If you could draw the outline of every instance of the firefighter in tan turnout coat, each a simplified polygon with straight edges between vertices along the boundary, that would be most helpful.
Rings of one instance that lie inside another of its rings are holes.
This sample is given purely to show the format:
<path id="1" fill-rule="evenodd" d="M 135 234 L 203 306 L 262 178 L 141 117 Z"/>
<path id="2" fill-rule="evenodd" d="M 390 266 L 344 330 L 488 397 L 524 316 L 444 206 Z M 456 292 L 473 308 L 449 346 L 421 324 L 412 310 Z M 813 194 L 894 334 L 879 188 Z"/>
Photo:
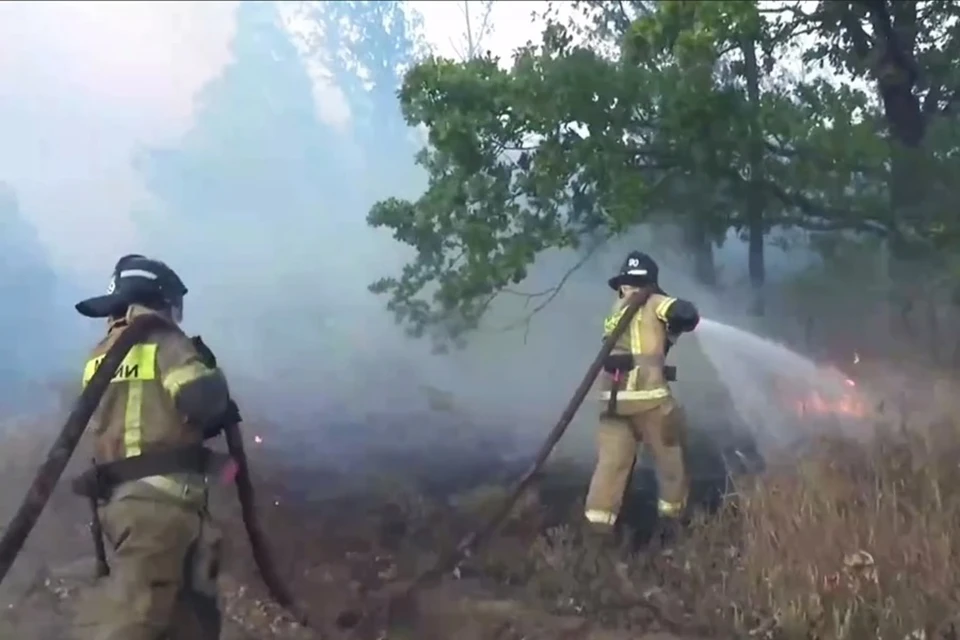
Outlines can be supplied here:
<path id="1" fill-rule="evenodd" d="M 601 398 L 603 404 L 598 435 L 598 459 L 586 499 L 585 518 L 592 527 L 604 533 L 613 532 L 636 461 L 638 444 L 648 445 L 654 458 L 659 489 L 658 512 L 662 518 L 674 523 L 684 511 L 688 488 L 685 464 L 685 426 L 681 410 L 673 398 L 668 383 L 670 369 L 665 367 L 666 354 L 681 333 L 692 331 L 699 322 L 698 310 L 689 302 L 666 295 L 658 285 L 658 267 L 652 258 L 642 252 L 633 252 L 628 255 L 619 274 L 609 280 L 609 284 L 619 295 L 604 325 L 604 338 L 613 330 L 624 311 L 631 295 L 638 292 L 645 301 L 604 364 Z"/>
<path id="2" fill-rule="evenodd" d="M 132 319 L 143 314 L 155 314 L 168 321 L 131 350 L 117 371 L 89 424 L 94 437 L 94 467 L 75 481 L 75 490 L 96 500 L 97 513 L 110 559 L 109 572 L 83 599 L 75 623 L 76 637 L 91 640 L 216 640 L 220 635 L 220 616 L 217 600 L 220 537 L 207 511 L 207 478 L 214 470 L 217 457 L 202 446 L 204 440 L 217 434 L 236 406 L 230 399 L 227 383 L 219 369 L 209 367 L 189 337 L 179 328 L 186 289 L 178 276 L 164 263 L 131 254 L 117 262 L 107 295 L 79 302 L 76 309 L 84 316 L 109 319 L 107 335 L 92 352 L 83 374 L 84 385 L 91 378 L 106 351 Z"/>

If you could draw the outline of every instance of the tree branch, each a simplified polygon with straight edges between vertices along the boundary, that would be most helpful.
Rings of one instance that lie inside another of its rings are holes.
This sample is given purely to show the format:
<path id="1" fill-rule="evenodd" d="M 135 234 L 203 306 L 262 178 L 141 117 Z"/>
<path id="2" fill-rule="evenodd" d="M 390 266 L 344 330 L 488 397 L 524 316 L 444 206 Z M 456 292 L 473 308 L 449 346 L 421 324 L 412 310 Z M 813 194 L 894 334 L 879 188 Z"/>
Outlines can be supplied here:
<path id="1" fill-rule="evenodd" d="M 534 299 L 543 298 L 531 311 L 522 318 L 493 330 L 497 332 L 504 332 L 519 328 L 524 326 L 524 343 L 526 343 L 529 332 L 531 322 L 534 316 L 541 311 L 555 299 L 571 276 L 576 272 L 594 256 L 599 249 L 606 245 L 611 238 L 612 234 L 607 234 L 590 247 L 563 275 L 556 284 L 542 291 L 534 293 L 527 293 L 506 289 L 501 292 L 527 298 L 527 305 Z"/>

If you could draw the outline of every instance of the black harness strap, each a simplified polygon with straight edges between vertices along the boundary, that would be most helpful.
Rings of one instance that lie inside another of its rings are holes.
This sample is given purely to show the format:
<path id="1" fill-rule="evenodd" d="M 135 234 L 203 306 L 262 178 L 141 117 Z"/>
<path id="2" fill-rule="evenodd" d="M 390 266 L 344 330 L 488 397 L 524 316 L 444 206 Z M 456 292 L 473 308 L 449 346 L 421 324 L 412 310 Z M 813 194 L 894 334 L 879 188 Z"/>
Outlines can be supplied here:
<path id="1" fill-rule="evenodd" d="M 611 377 L 611 385 L 610 394 L 607 406 L 607 413 L 612 416 L 616 415 L 617 403 L 617 397 L 622 383 L 622 379 L 635 365 L 634 356 L 629 353 L 609 354 L 604 360 L 603 365 L 604 369 Z"/>
<path id="2" fill-rule="evenodd" d="M 641 362 L 649 360 L 660 363 L 663 359 L 652 356 L 636 356 L 632 354 L 619 353 L 608 356 L 604 362 L 604 368 L 611 377 L 611 385 L 610 394 L 607 406 L 607 413 L 612 416 L 616 414 L 618 394 L 622 385 L 624 376 L 626 375 Z M 662 368 L 665 381 L 670 382 L 676 381 L 677 366 L 663 365 Z"/>
<path id="3" fill-rule="evenodd" d="M 152 476 L 179 473 L 190 473 L 207 474 L 223 457 L 202 446 L 192 446 L 164 451 L 151 452 L 95 466 L 78 476 L 72 483 L 73 491 L 78 495 L 100 499 L 108 499 L 112 490 L 121 484 Z"/>

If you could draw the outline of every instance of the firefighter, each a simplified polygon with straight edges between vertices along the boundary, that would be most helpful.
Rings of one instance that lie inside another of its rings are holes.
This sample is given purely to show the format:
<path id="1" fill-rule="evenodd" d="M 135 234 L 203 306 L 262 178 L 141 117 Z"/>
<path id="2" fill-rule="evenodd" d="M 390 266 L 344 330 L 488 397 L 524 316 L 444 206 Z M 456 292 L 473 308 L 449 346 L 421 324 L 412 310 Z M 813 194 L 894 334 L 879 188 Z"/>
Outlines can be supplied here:
<path id="1" fill-rule="evenodd" d="M 117 262 L 106 295 L 87 299 L 75 305 L 83 316 L 108 319 L 107 336 L 95 347 L 84 369 L 83 382 L 88 383 L 105 352 L 130 321 L 143 314 L 155 314 L 168 322 L 131 350 L 117 370 L 89 424 L 94 438 L 94 466 L 74 483 L 76 490 L 96 500 L 95 522 L 102 526 L 104 541 L 110 556 L 109 573 L 89 592 L 77 611 L 76 636 L 90 640 L 158 640 L 162 638 L 212 640 L 220 637 L 221 617 L 217 601 L 220 537 L 207 508 L 207 480 L 216 469 L 218 457 L 202 446 L 204 440 L 217 434 L 236 409 L 221 370 L 207 365 L 188 336 L 180 329 L 186 286 L 165 263 L 138 255 L 126 255 Z"/>
<path id="2" fill-rule="evenodd" d="M 684 512 L 688 489 L 685 461 L 685 425 L 681 410 L 672 396 L 668 383 L 670 368 L 665 368 L 665 356 L 680 334 L 694 330 L 699 321 L 698 311 L 690 302 L 666 295 L 658 283 L 659 267 L 651 257 L 635 250 L 627 256 L 619 273 L 607 282 L 617 293 L 617 299 L 604 324 L 604 338 L 612 332 L 632 295 L 641 294 L 643 304 L 605 362 L 601 394 L 602 406 L 598 436 L 598 459 L 586 498 L 585 517 L 590 528 L 604 535 L 613 533 L 632 474 L 640 442 L 650 448 L 654 458 L 659 490 L 658 511 L 663 529 L 670 529 Z"/>

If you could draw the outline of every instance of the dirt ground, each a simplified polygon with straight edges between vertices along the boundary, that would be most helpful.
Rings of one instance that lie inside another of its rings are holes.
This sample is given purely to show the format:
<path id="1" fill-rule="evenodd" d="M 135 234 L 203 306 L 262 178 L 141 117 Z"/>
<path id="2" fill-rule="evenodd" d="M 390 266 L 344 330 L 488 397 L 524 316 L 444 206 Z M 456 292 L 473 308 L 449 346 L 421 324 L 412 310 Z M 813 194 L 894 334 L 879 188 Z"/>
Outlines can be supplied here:
<path id="1" fill-rule="evenodd" d="M 481 521 L 504 495 L 505 480 L 519 476 L 527 462 L 520 460 L 504 465 L 478 459 L 474 449 L 432 457 L 397 456 L 377 466 L 379 474 L 362 476 L 327 469 L 290 466 L 280 454 L 253 452 L 260 512 L 278 566 L 320 632 L 301 628 L 267 598 L 252 561 L 231 487 L 213 491 L 214 511 L 225 527 L 227 564 L 223 574 L 224 640 L 336 638 L 366 638 L 488 640 L 554 639 L 603 640 L 705 637 L 684 611 L 683 599 L 671 597 L 668 572 L 656 569 L 643 581 L 645 589 L 637 593 L 637 581 L 626 573 L 643 569 L 636 562 L 626 563 L 631 550 L 603 551 L 579 540 L 576 526 L 579 503 L 587 478 L 584 470 L 555 465 L 523 500 L 501 533 L 480 553 L 420 592 L 414 601 L 393 607 L 388 615 L 374 604 L 383 590 L 409 579 Z M 84 505 L 60 487 L 0 594 L 0 638 L 67 639 L 69 619 L 79 591 L 91 583 L 93 563 Z M 581 601 L 582 581 L 592 575 L 594 579 L 621 581 L 634 602 L 613 604 L 600 616 Z M 653 509 L 652 478 L 640 472 L 628 509 L 630 521 L 638 525 L 637 540 L 643 537 Z M 4 468 L 6 477 L 18 476 L 3 497 L 2 514 L 10 513 L 29 472 L 29 464 L 15 471 L 11 461 Z M 371 612 L 349 633 L 336 624 L 363 610 Z M 647 568 L 670 560 L 669 553 L 650 553 Z M 572 562 L 582 566 L 581 576 L 561 566 Z M 712 487 L 697 489 L 705 497 Z"/>

